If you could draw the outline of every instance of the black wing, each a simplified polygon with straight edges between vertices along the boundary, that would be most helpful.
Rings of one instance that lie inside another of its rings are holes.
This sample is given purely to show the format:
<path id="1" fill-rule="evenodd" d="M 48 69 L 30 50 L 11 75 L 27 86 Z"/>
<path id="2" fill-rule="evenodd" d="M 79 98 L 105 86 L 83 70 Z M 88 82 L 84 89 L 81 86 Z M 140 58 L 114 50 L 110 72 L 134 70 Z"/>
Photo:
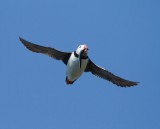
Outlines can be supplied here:
<path id="1" fill-rule="evenodd" d="M 48 55 L 53 58 L 59 60 L 61 60 L 67 65 L 68 60 L 71 54 L 72 53 L 66 52 L 62 52 L 53 48 L 47 47 L 42 46 L 34 44 L 34 43 L 29 42 L 25 40 L 20 37 L 21 38 L 19 38 L 22 43 L 23 43 L 25 47 L 32 51 L 32 52 L 41 53 Z"/>
<path id="2" fill-rule="evenodd" d="M 130 87 L 138 84 L 138 82 L 129 81 L 117 76 L 106 70 L 100 67 L 95 65 L 90 59 L 89 62 L 86 68 L 85 72 L 90 72 L 95 75 L 99 77 L 107 80 L 113 82 L 111 83 L 118 85 L 116 86 L 126 87 Z"/>

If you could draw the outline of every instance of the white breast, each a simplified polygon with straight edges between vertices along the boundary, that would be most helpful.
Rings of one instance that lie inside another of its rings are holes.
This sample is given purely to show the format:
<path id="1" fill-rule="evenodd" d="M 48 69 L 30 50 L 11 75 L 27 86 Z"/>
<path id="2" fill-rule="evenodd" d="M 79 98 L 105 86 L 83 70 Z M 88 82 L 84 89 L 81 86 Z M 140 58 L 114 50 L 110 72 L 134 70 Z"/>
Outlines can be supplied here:
<path id="1" fill-rule="evenodd" d="M 75 57 L 73 52 L 71 55 L 71 56 L 68 61 L 67 66 L 66 75 L 68 79 L 68 80 L 73 81 L 77 79 L 81 76 L 85 69 L 87 65 L 88 61 L 88 59 L 82 59 L 81 64 L 81 70 L 80 68 L 79 57 Z"/>

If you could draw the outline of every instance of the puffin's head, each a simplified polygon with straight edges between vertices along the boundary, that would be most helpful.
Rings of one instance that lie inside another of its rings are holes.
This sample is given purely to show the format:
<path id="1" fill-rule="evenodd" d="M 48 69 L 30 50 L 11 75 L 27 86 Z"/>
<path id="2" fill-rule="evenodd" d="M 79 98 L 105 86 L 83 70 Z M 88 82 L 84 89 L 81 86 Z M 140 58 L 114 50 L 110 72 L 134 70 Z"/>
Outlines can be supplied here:
<path id="1" fill-rule="evenodd" d="M 81 56 L 87 56 L 88 48 L 89 47 L 85 44 L 83 45 L 78 46 L 78 47 L 76 51 L 77 54 Z"/>
<path id="2" fill-rule="evenodd" d="M 82 57 L 87 57 L 88 46 L 84 44 L 85 45 L 82 45 L 78 46 L 77 51 L 76 49 L 76 54 L 80 55 L 79 56 L 80 70 L 81 68 L 81 61 Z"/>

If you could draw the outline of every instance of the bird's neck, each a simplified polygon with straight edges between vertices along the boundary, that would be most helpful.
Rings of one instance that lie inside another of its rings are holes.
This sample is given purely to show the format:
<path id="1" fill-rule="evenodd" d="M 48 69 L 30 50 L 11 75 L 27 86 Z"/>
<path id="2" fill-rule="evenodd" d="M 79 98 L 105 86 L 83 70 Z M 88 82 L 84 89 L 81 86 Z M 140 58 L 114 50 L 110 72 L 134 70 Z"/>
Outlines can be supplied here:
<path id="1" fill-rule="evenodd" d="M 79 56 L 76 52 L 75 50 L 74 52 L 74 56 L 78 58 Z M 86 55 L 84 56 L 83 54 L 82 59 L 88 59 L 88 56 Z"/>

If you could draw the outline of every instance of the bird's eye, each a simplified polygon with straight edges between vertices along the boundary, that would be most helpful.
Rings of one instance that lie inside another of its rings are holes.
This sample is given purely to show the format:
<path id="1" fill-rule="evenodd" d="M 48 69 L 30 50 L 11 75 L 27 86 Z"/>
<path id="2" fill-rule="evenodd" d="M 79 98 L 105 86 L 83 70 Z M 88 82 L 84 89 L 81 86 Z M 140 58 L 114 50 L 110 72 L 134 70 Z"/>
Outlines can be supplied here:
<path id="1" fill-rule="evenodd" d="M 81 48 L 81 46 L 78 47 Z"/>

